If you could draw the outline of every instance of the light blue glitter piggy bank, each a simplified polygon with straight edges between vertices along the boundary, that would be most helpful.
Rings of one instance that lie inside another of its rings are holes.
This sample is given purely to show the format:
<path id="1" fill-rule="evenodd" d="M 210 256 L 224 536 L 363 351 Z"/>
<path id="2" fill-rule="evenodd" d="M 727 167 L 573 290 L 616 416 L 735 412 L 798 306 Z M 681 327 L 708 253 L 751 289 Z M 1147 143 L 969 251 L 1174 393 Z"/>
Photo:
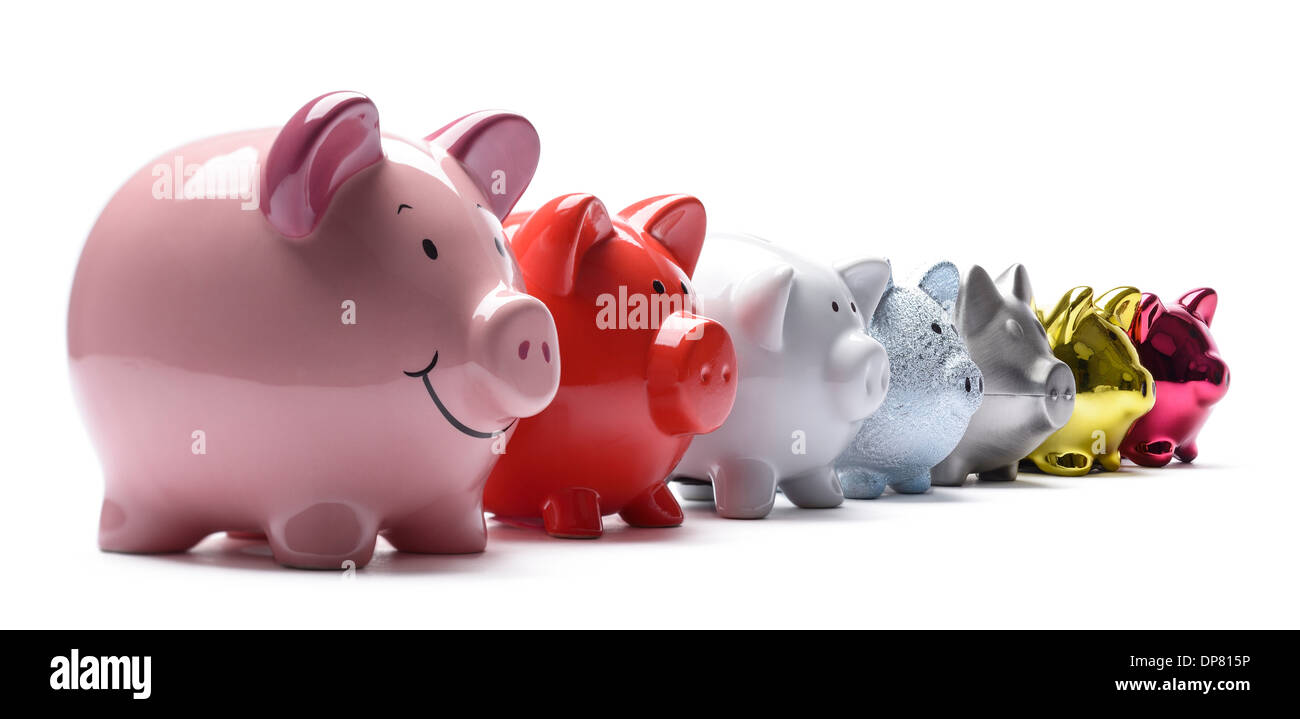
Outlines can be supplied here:
<path id="1" fill-rule="evenodd" d="M 876 499 L 888 486 L 901 493 L 922 493 L 930 488 L 930 470 L 956 447 L 982 400 L 983 377 L 950 319 L 960 286 L 960 273 L 952 263 L 940 262 L 928 270 L 915 288 L 894 285 L 893 274 L 869 324 L 869 334 L 885 347 L 890 363 L 891 383 L 883 405 L 867 419 L 847 449 L 836 460 L 835 467 L 846 498 Z"/>

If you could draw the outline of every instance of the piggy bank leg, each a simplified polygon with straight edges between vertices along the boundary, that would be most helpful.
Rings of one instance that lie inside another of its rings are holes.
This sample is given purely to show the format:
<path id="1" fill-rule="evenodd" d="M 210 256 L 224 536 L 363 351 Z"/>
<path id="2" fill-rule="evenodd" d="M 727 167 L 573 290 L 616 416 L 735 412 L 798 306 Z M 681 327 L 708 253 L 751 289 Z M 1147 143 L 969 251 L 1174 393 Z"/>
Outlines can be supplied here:
<path id="1" fill-rule="evenodd" d="M 1175 455 L 1173 442 L 1165 440 L 1157 440 L 1140 442 L 1127 438 L 1121 448 L 1123 454 L 1136 464 L 1147 467 L 1162 467 L 1167 465 Z"/>
<path id="2" fill-rule="evenodd" d="M 371 513 L 341 502 L 320 502 L 294 513 L 273 517 L 268 523 L 266 533 L 274 558 L 286 566 L 314 569 L 345 569 L 365 566 L 372 557 L 378 532 L 378 519 Z"/>
<path id="3" fill-rule="evenodd" d="M 767 516 L 773 507 L 778 477 L 775 468 L 761 460 L 737 458 L 721 462 L 713 478 L 716 511 L 721 516 L 734 519 L 758 519 Z"/>
<path id="4" fill-rule="evenodd" d="M 542 518 L 547 533 L 558 538 L 583 539 L 600 537 L 603 533 L 603 522 L 598 493 L 589 488 L 571 487 L 548 495 L 542 504 Z"/>
<path id="5" fill-rule="evenodd" d="M 1099 457 L 1100 463 L 1105 470 L 1110 471 L 1118 471 L 1121 465 L 1121 456 L 1119 450 L 1117 449 Z"/>
<path id="6" fill-rule="evenodd" d="M 935 486 L 954 487 L 963 485 L 968 475 L 967 468 L 957 457 L 952 455 L 930 470 L 930 483 Z"/>
<path id="7" fill-rule="evenodd" d="M 148 503 L 133 501 L 121 496 L 105 497 L 102 505 L 99 532 L 99 546 L 103 551 L 134 553 L 167 553 L 184 552 L 202 540 L 209 532 L 203 528 L 193 519 L 157 509 Z"/>
<path id="8" fill-rule="evenodd" d="M 780 489 L 792 503 L 801 508 L 830 508 L 840 506 L 844 499 L 844 494 L 835 471 L 830 467 L 823 467 L 801 475 L 781 480 Z"/>
<path id="9" fill-rule="evenodd" d="M 873 499 L 879 497 L 884 491 L 887 484 L 886 477 L 862 467 L 852 466 L 841 466 L 836 468 L 839 479 L 841 483 L 844 496 L 854 499 Z"/>
<path id="10" fill-rule="evenodd" d="M 930 478 L 928 470 L 921 470 L 918 474 L 891 482 L 890 485 L 896 492 L 903 494 L 918 494 L 927 492 L 930 488 Z"/>
<path id="11" fill-rule="evenodd" d="M 1082 476 L 1088 474 L 1092 467 L 1093 459 L 1091 455 L 1077 452 L 1049 452 L 1043 455 L 1036 454 L 1031 457 L 1034 464 L 1040 471 L 1061 476 Z"/>
<path id="12" fill-rule="evenodd" d="M 998 467 L 993 469 L 978 473 L 978 479 L 981 481 L 1012 481 L 1016 479 L 1018 474 L 1018 464 L 1011 464 L 1002 467 Z"/>
<path id="13" fill-rule="evenodd" d="M 484 520 L 481 501 L 476 498 L 462 502 L 443 500 L 431 504 L 392 523 L 391 527 L 383 532 L 383 536 L 399 551 L 432 554 L 464 554 L 484 551 L 487 541 L 486 524 Z"/>
<path id="14" fill-rule="evenodd" d="M 1175 455 L 1181 462 L 1188 463 L 1192 462 L 1198 455 L 1198 451 L 1195 439 L 1179 446 L 1175 452 Z"/>
<path id="15" fill-rule="evenodd" d="M 619 513 L 620 517 L 631 526 L 653 528 L 675 527 L 682 524 L 684 516 L 681 508 L 666 482 L 655 486 L 627 505 Z"/>
<path id="16" fill-rule="evenodd" d="M 669 479 L 677 483 L 677 490 L 683 499 L 689 501 L 713 501 L 714 495 L 712 486 L 709 481 L 681 476 L 675 476 Z"/>

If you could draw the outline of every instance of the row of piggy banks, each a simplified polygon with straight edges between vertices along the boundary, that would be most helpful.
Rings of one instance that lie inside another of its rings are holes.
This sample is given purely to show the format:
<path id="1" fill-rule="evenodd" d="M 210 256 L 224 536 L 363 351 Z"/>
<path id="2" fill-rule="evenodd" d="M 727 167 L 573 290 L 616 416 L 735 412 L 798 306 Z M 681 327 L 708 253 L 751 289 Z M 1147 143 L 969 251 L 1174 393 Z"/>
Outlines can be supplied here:
<path id="1" fill-rule="evenodd" d="M 475 553 L 486 547 L 485 510 L 502 521 L 572 538 L 598 537 L 613 513 L 635 527 L 672 527 L 684 519 L 670 480 L 688 500 L 711 498 L 722 517 L 759 518 L 769 514 L 778 491 L 799 507 L 835 507 L 845 499 L 963 484 L 972 473 L 987 481 L 1013 479 L 1022 462 L 1059 475 L 1118 468 L 1121 454 L 1145 466 L 1196 457 L 1195 436 L 1229 381 L 1209 331 L 1217 296 L 1203 288 L 1170 305 L 1126 287 L 1095 299 L 1088 288 L 1073 289 L 1048 313 L 1035 308 L 1026 269 L 1015 265 L 995 280 L 977 265 L 964 276 L 950 263 L 938 263 L 914 283 L 896 283 L 890 263 L 866 257 L 830 267 L 753 236 L 707 234 L 705 207 L 693 196 L 658 196 L 614 212 L 591 194 L 558 196 L 530 212 L 513 212 L 539 163 L 539 137 L 526 119 L 503 111 L 469 114 L 415 142 L 384 134 L 371 99 L 342 91 L 309 101 L 282 128 L 215 136 L 168 153 L 129 179 L 104 210 L 83 248 L 70 299 L 68 338 L 73 386 L 106 475 L 98 541 L 105 551 L 183 552 L 214 531 L 266 538 L 277 561 L 294 567 L 335 568 L 367 564 L 380 534 L 402 552 Z"/>

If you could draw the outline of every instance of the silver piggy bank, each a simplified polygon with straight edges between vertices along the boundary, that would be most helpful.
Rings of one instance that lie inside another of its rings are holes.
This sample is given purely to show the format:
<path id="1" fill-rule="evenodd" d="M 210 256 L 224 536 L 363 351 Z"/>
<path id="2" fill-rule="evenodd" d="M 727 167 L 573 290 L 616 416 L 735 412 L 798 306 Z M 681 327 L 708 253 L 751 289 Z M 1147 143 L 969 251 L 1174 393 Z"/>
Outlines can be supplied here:
<path id="1" fill-rule="evenodd" d="M 931 482 L 938 486 L 960 486 L 972 472 L 982 480 L 1015 480 L 1019 461 L 1069 420 L 1074 406 L 1075 380 L 1068 366 L 1053 355 L 1046 335 L 1031 306 L 1032 292 L 1027 270 L 1017 263 L 1006 270 L 995 283 L 981 266 L 972 266 L 961 289 L 953 318 L 985 380 L 983 402 L 955 450 L 930 471 Z"/>
<path id="2" fill-rule="evenodd" d="M 869 323 L 868 333 L 884 346 L 889 359 L 891 382 L 882 406 L 866 420 L 848 448 L 837 458 L 835 466 L 845 497 L 868 500 L 880 496 L 887 486 L 901 493 L 921 493 L 930 488 L 930 470 L 954 449 L 966 430 L 969 420 L 981 404 L 983 377 L 950 317 L 959 293 L 961 275 L 952 263 L 942 262 L 927 270 L 916 288 L 895 286 L 892 275 Z"/>

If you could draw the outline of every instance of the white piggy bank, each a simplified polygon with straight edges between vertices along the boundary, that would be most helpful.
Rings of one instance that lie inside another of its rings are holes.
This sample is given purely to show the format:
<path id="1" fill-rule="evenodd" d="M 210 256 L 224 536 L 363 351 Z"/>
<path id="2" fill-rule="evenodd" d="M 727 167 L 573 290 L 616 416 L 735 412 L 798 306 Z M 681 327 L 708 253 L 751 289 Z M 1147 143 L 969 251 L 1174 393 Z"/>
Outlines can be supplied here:
<path id="1" fill-rule="evenodd" d="M 712 493 L 718 514 L 730 518 L 763 518 L 771 511 L 777 487 L 799 507 L 835 507 L 843 502 L 842 490 L 831 463 L 855 436 L 863 420 L 881 404 L 889 387 L 889 365 L 883 346 L 866 334 L 864 318 L 870 318 L 890 276 L 885 260 L 869 259 L 845 263 L 834 269 L 753 236 L 709 235 L 692 278 L 699 306 L 728 330 L 735 344 L 739 382 L 733 411 L 721 428 L 695 438 L 671 476 L 686 499 L 708 500 Z"/>

